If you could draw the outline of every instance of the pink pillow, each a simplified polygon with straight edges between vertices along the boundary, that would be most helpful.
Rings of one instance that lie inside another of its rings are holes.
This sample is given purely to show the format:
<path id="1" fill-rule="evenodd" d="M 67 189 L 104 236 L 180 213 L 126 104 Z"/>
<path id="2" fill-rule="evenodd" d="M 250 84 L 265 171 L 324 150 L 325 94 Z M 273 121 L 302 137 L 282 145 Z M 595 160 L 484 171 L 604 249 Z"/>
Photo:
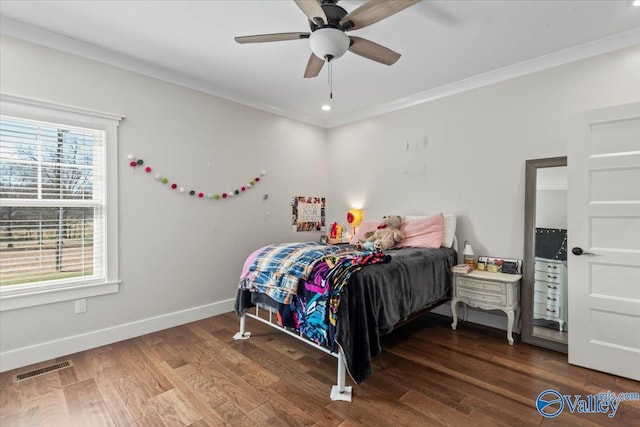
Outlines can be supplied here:
<path id="1" fill-rule="evenodd" d="M 441 212 L 440 214 L 414 219 L 409 219 L 402 223 L 401 230 L 405 233 L 405 238 L 395 246 L 399 247 L 412 247 L 435 248 L 440 248 L 443 242 L 444 236 L 444 217 Z"/>
<path id="2" fill-rule="evenodd" d="M 380 223 L 380 221 L 365 220 L 361 222 L 361 223 L 357 229 L 355 234 L 349 244 L 357 244 L 361 240 L 365 240 L 365 233 L 371 231 L 375 231 Z"/>

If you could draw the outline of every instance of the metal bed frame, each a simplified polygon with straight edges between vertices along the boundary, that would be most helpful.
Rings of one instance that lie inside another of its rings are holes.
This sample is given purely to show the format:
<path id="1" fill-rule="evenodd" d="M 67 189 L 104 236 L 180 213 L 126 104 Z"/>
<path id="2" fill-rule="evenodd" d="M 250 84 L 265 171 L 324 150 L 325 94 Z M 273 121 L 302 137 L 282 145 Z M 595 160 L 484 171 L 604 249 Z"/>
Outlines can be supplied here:
<path id="1" fill-rule="evenodd" d="M 352 401 L 352 386 L 345 386 L 346 371 L 346 367 L 342 350 L 340 348 L 336 353 L 308 339 L 301 334 L 293 332 L 285 327 L 279 325 L 273 321 L 273 314 L 277 311 L 273 308 L 257 303 L 255 307 L 255 315 L 247 311 L 240 317 L 240 330 L 232 337 L 236 340 L 245 340 L 250 338 L 251 332 L 246 331 L 246 318 L 247 316 L 279 330 L 295 338 L 332 356 L 337 358 L 338 369 L 337 370 L 337 384 L 332 387 L 330 395 L 331 400 L 336 401 Z M 259 315 L 261 307 L 268 311 L 268 321 Z"/>
<path id="2" fill-rule="evenodd" d="M 352 386 L 345 386 L 346 370 L 346 365 L 343 352 L 338 343 L 338 351 L 334 352 L 308 339 L 300 333 L 293 332 L 285 327 L 279 325 L 273 321 L 273 315 L 276 311 L 276 309 L 260 303 L 256 303 L 255 310 L 255 314 L 251 313 L 247 310 L 240 318 L 240 324 L 239 331 L 232 337 L 236 340 L 245 340 L 251 338 L 251 332 L 246 331 L 246 316 L 252 318 L 281 331 L 291 336 L 336 358 L 337 358 L 337 376 L 336 385 L 332 386 L 330 397 L 332 401 L 352 401 Z M 393 329 L 408 323 L 447 300 L 447 298 L 436 302 L 413 314 L 407 319 L 395 325 Z M 259 315 L 261 307 L 268 311 L 268 320 Z M 458 243 L 457 236 L 454 235 L 452 247 L 458 250 Z"/>
<path id="3" fill-rule="evenodd" d="M 273 315 L 277 309 L 258 303 L 255 305 L 255 314 L 247 312 L 240 317 L 240 330 L 232 337 L 236 340 L 245 340 L 251 338 L 251 332 L 246 331 L 246 316 L 253 318 L 267 325 L 283 332 L 299 340 L 332 356 L 337 358 L 338 364 L 336 385 L 332 386 L 330 397 L 332 401 L 352 401 L 352 386 L 345 386 L 346 366 L 342 350 L 338 344 L 339 352 L 333 352 L 305 337 L 300 333 L 293 332 L 289 329 L 279 325 L 273 321 Z M 414 313 L 404 320 L 394 325 L 393 330 L 411 322 L 417 318 L 430 311 L 435 307 L 449 300 L 449 298 L 445 297 Z M 261 307 L 269 312 L 269 320 L 265 319 L 258 314 Z"/>

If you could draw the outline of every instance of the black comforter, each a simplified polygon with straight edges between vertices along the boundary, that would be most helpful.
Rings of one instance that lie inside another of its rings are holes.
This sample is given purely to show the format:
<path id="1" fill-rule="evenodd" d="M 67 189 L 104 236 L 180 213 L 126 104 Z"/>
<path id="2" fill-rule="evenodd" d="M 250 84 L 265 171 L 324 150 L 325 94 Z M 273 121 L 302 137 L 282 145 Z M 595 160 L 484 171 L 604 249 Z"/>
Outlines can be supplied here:
<path id="1" fill-rule="evenodd" d="M 361 383 L 372 374 L 372 358 L 381 353 L 380 337 L 392 331 L 395 325 L 405 320 L 412 314 L 449 298 L 452 279 L 451 267 L 456 264 L 457 254 L 454 249 L 445 248 L 435 249 L 413 248 L 402 248 L 386 251 L 391 257 L 390 263 L 370 265 L 353 274 L 341 294 L 336 335 L 336 340 L 344 352 L 348 372 L 356 383 Z M 236 301 L 236 311 L 239 316 L 248 308 L 257 303 L 261 303 L 276 307 L 280 306 L 264 294 L 254 293 L 239 289 Z"/>
<path id="2" fill-rule="evenodd" d="M 392 331 L 395 325 L 405 320 L 412 314 L 449 298 L 452 279 L 451 269 L 456 262 L 457 256 L 455 249 L 442 248 L 438 249 L 404 248 L 387 251 L 392 257 L 392 261 L 386 264 L 368 266 L 360 271 L 351 278 L 341 297 L 337 336 L 336 340 L 342 348 L 350 375 L 357 384 L 363 381 L 372 374 L 372 358 L 381 352 L 380 337 Z"/>

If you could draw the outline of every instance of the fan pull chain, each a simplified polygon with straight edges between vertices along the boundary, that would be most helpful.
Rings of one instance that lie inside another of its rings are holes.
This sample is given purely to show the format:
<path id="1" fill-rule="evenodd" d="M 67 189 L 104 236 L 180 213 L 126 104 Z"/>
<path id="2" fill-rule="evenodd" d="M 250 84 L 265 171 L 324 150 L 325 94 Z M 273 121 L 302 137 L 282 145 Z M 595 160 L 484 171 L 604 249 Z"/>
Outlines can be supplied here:
<path id="1" fill-rule="evenodd" d="M 332 84 L 332 61 L 329 61 L 328 65 L 329 67 L 328 74 L 330 93 L 330 99 L 331 101 L 333 97 Z"/>

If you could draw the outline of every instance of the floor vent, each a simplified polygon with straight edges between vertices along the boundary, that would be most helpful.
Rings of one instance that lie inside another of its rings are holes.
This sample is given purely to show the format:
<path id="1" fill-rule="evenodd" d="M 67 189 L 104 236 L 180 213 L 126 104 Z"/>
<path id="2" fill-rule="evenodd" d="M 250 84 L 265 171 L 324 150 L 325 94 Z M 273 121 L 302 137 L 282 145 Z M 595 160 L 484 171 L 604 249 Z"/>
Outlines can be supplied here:
<path id="1" fill-rule="evenodd" d="M 16 380 L 17 382 L 38 376 L 43 375 L 47 373 L 56 371 L 64 369 L 68 367 L 72 366 L 71 360 L 69 360 L 58 363 L 17 375 Z"/>

